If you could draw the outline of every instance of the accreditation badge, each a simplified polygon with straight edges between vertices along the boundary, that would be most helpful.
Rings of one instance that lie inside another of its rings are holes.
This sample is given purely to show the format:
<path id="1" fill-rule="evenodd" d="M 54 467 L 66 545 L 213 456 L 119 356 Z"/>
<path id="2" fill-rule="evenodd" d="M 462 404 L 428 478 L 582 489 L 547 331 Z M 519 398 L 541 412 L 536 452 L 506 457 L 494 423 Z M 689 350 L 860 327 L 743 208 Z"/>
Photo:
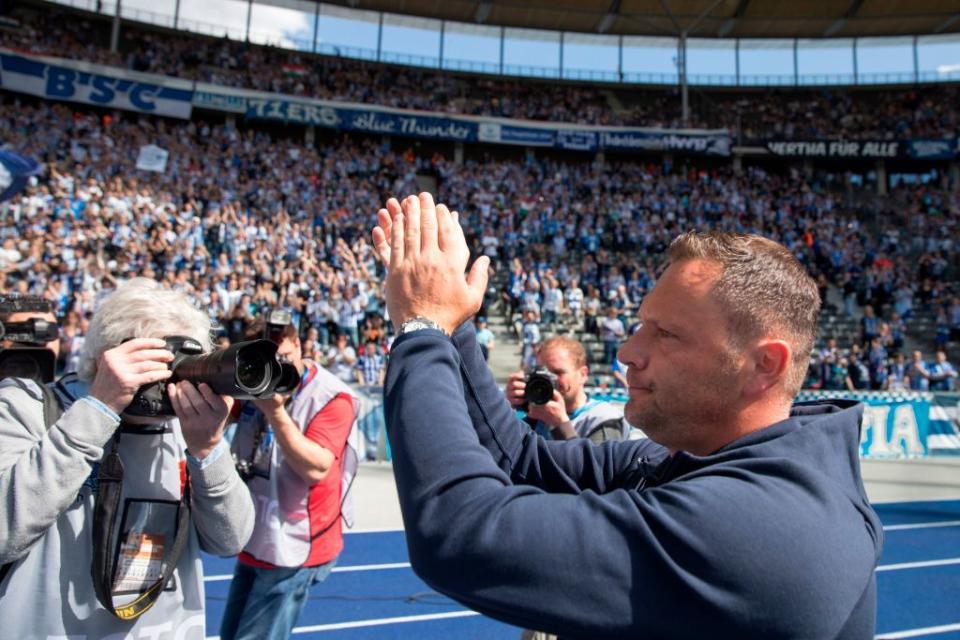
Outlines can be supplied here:
<path id="1" fill-rule="evenodd" d="M 160 580 L 167 565 L 171 560 L 170 555 L 176 535 L 179 516 L 180 503 L 171 501 L 155 501 L 127 499 L 115 553 L 116 560 L 112 586 L 113 595 L 141 594 Z M 176 589 L 171 578 L 171 585 L 166 586 L 166 590 Z"/>

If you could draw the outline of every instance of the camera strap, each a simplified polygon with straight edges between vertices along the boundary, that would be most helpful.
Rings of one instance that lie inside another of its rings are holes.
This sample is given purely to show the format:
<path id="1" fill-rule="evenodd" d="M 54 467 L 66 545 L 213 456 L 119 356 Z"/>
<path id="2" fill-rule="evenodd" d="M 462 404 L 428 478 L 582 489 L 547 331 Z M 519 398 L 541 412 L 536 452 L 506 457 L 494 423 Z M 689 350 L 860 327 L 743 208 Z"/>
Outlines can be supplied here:
<path id="1" fill-rule="evenodd" d="M 161 576 L 133 601 L 118 608 L 113 601 L 113 581 L 116 568 L 116 557 L 114 553 L 115 533 L 115 524 L 121 497 L 124 466 L 118 452 L 119 430 L 114 436 L 111 451 L 102 461 L 98 473 L 92 534 L 93 550 L 91 572 L 96 595 L 101 605 L 120 620 L 134 620 L 151 608 L 172 576 L 188 540 L 190 508 L 190 484 L 188 471 L 181 499 L 176 533 L 168 561 L 164 567 Z"/>

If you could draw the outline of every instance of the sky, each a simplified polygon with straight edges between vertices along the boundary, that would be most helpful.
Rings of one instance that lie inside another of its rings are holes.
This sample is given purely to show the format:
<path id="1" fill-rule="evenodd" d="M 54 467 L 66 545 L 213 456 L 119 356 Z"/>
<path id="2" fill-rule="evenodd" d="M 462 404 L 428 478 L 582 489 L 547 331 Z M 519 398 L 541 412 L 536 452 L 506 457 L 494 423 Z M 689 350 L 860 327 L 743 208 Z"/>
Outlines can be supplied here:
<path id="1" fill-rule="evenodd" d="M 796 70 L 805 83 L 852 83 L 855 67 L 862 80 L 894 82 L 912 80 L 914 69 L 913 38 L 888 39 L 862 39 L 857 42 L 856 64 L 851 39 L 802 40 L 797 43 Z M 318 51 L 358 57 L 375 57 L 378 46 L 378 14 L 322 5 L 316 36 Z M 383 60 L 425 66 L 439 65 L 440 21 L 386 15 L 380 46 Z M 314 16 L 311 3 L 301 3 L 306 12 L 253 3 L 249 33 L 250 41 L 310 51 L 314 43 Z M 448 23 L 443 41 L 445 67 L 498 73 L 500 64 L 499 28 Z M 504 71 L 520 75 L 555 75 L 559 67 L 561 49 L 559 33 L 508 29 L 503 48 Z M 243 39 L 247 33 L 248 3 L 244 0 L 180 0 L 179 29 Z M 615 79 L 622 58 L 615 37 L 564 35 L 563 64 L 567 77 Z M 666 38 L 624 38 L 622 68 L 629 81 L 674 83 L 677 71 L 676 42 Z M 739 59 L 740 75 L 751 84 L 792 84 L 794 72 L 794 41 L 741 41 L 740 45 Z M 735 84 L 737 60 L 734 40 L 689 40 L 687 70 L 691 84 Z M 917 52 L 917 65 L 923 81 L 960 80 L 960 36 L 921 37 Z M 122 0 L 122 15 L 140 21 L 172 25 L 177 0 Z M 91 0 L 62 0 L 64 4 L 92 5 Z"/>

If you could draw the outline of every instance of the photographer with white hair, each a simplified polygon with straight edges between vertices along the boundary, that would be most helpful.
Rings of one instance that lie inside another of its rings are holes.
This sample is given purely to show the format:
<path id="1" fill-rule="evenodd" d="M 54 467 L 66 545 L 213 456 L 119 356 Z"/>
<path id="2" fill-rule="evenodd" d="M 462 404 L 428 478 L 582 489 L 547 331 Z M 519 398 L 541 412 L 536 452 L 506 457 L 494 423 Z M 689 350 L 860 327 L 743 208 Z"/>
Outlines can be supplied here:
<path id="1" fill-rule="evenodd" d="M 0 492 L 4 497 L 0 518 L 0 613 L 5 637 L 136 638 L 205 638 L 204 592 L 199 550 L 223 556 L 239 553 L 253 530 L 254 510 L 249 492 L 239 477 L 222 434 L 233 399 L 186 380 L 167 384 L 174 355 L 163 338 L 177 335 L 204 352 L 211 349 L 210 319 L 183 295 L 144 278 L 134 278 L 106 298 L 93 317 L 76 377 L 70 375 L 45 388 L 23 378 L 0 381 Z M 162 397 L 161 410 L 147 411 L 148 398 Z"/>

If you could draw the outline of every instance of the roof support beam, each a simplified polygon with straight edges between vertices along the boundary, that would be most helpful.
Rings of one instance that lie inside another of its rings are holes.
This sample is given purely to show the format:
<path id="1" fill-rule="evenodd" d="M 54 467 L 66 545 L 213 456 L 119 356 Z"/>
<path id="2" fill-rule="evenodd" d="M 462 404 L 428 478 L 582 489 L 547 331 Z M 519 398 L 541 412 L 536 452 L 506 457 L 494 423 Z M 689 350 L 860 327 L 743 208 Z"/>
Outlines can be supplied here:
<path id="1" fill-rule="evenodd" d="M 933 29 L 932 33 L 937 34 L 942 32 L 950 27 L 960 20 L 960 14 L 955 14 L 950 17 Z"/>
<path id="2" fill-rule="evenodd" d="M 745 13 L 750 1 L 751 0 L 740 0 L 732 16 L 723 22 L 717 33 L 718 37 L 723 38 L 729 35 L 729 34 L 736 26 Z"/>
<path id="3" fill-rule="evenodd" d="M 606 14 L 597 25 L 596 30 L 599 33 L 604 33 L 608 31 L 613 24 L 619 12 L 622 0 L 612 0 L 611 4 Z"/>
<path id="4" fill-rule="evenodd" d="M 839 32 L 847 23 L 850 19 L 854 18 L 865 0 L 854 0 L 849 7 L 840 18 L 830 25 L 823 33 L 823 37 L 828 38 Z"/>
<path id="5" fill-rule="evenodd" d="M 482 0 L 478 3 L 474 18 L 475 22 L 480 23 L 484 23 L 489 17 L 492 11 L 492 7 L 493 3 L 492 0 Z"/>

